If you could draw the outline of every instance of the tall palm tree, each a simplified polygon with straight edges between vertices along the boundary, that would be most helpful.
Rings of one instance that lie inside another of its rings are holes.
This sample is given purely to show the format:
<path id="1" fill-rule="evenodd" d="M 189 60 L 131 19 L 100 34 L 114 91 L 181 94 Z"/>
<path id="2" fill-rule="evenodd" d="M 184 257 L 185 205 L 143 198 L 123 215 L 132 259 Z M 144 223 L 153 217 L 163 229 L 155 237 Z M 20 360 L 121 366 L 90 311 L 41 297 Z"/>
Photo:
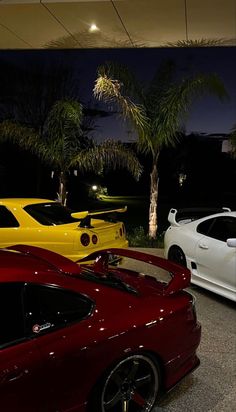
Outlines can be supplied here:
<path id="1" fill-rule="evenodd" d="M 29 54 L 26 59 L 24 68 L 21 68 L 5 61 L 1 61 L 0 70 L 0 88 L 1 92 L 0 99 L 0 121 L 7 119 L 11 119 L 20 124 L 23 124 L 33 128 L 39 134 L 43 136 L 45 122 L 49 112 L 56 101 L 61 100 L 79 100 L 80 80 L 77 67 L 76 74 L 73 67 L 67 67 L 63 60 L 52 61 L 48 65 L 48 61 L 36 60 Z M 41 161 L 36 158 L 35 163 L 36 176 L 35 183 L 35 192 L 39 195 L 42 188 L 42 178 Z"/>
<path id="2" fill-rule="evenodd" d="M 122 143 L 108 140 L 97 146 L 92 139 L 84 137 L 81 128 L 83 113 L 83 109 L 81 104 L 75 101 L 57 101 L 49 113 L 43 128 L 43 135 L 32 128 L 27 127 L 11 121 L 3 121 L 0 125 L 0 141 L 10 141 L 27 150 L 30 150 L 38 156 L 55 170 L 59 176 L 58 200 L 65 205 L 67 198 L 67 192 L 66 187 L 68 171 L 72 168 L 76 168 L 82 171 L 101 171 L 103 167 L 118 168 L 125 168 L 132 173 L 135 178 L 138 178 L 141 172 L 141 166 L 135 154 L 126 149 Z"/>
<path id="3" fill-rule="evenodd" d="M 152 162 L 150 178 L 150 197 L 149 220 L 149 236 L 155 239 L 157 232 L 157 216 L 158 184 L 159 180 L 158 173 L 158 161 L 161 150 L 165 146 L 174 145 L 177 139 L 178 133 L 189 110 L 191 104 L 194 98 L 207 93 L 213 94 L 222 99 L 226 94 L 223 84 L 215 74 L 196 74 L 192 76 L 178 80 L 174 77 L 175 73 L 175 67 L 172 61 L 165 61 L 158 69 L 148 88 L 145 88 L 137 81 L 133 73 L 125 66 L 112 63 L 106 63 L 98 68 L 98 75 L 95 83 L 94 92 L 95 97 L 117 106 L 121 109 L 122 116 L 130 121 L 134 129 L 138 136 L 138 146 L 140 150 L 151 154 Z"/>

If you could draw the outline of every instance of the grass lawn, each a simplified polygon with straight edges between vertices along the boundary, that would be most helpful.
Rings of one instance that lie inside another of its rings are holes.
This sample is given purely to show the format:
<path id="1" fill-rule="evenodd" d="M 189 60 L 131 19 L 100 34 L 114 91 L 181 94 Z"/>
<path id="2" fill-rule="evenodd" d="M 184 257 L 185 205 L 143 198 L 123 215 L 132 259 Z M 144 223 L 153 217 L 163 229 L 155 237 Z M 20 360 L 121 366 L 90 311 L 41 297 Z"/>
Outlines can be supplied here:
<path id="1" fill-rule="evenodd" d="M 99 209 L 118 208 L 123 206 L 127 206 L 127 212 L 119 214 L 119 219 L 125 223 L 128 238 L 131 246 L 150 247 L 162 247 L 163 243 L 163 231 L 162 226 L 160 221 L 160 234 L 157 241 L 152 241 L 147 237 L 148 229 L 149 198 L 142 196 L 102 196 L 97 200 L 89 200 L 89 209 Z"/>
<path id="2" fill-rule="evenodd" d="M 142 226 L 146 231 L 148 227 L 148 200 L 146 197 L 112 196 L 102 196 L 100 199 L 89 202 L 90 209 L 96 209 L 119 208 L 123 206 L 127 206 L 127 212 L 120 214 L 121 220 L 125 223 L 127 230 L 133 229 L 136 227 Z"/>

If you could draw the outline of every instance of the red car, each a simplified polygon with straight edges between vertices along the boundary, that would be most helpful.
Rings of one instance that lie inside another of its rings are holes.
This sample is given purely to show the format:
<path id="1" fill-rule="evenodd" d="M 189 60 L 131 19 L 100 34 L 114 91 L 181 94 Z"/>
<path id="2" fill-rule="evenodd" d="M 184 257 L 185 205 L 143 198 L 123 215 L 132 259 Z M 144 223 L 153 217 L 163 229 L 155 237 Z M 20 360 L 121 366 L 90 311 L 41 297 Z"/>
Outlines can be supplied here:
<path id="1" fill-rule="evenodd" d="M 191 294 L 183 290 L 190 284 L 190 274 L 188 270 L 166 260 L 147 254 L 124 249 L 113 249 L 97 252 L 89 256 L 90 260 L 96 259 L 93 265 L 77 264 L 53 252 L 25 245 L 17 245 L 0 251 L 0 304 L 1 312 L 0 347 L 0 410 L 4 412 L 89 412 L 150 412 L 159 393 L 168 390 L 187 374 L 200 364 L 196 352 L 200 340 L 201 328 L 196 319 L 194 299 Z M 153 277 L 119 267 L 112 267 L 108 265 L 110 255 L 114 254 L 135 259 L 164 269 L 172 273 L 170 282 L 165 283 Z"/>

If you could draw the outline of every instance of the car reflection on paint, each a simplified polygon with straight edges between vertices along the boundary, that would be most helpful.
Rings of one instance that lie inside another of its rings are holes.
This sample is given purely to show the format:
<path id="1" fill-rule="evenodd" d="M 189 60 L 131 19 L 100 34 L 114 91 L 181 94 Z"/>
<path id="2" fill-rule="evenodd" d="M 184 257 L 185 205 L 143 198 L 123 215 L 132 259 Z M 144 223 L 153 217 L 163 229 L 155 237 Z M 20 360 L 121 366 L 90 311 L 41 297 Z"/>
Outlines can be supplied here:
<path id="1" fill-rule="evenodd" d="M 198 366 L 199 362 L 196 351 L 200 341 L 201 328 L 196 318 L 195 303 L 194 297 L 183 289 L 190 285 L 190 272 L 178 265 L 161 258 L 127 249 L 113 249 L 97 251 L 81 261 L 79 265 L 64 257 L 47 250 L 24 245 L 16 245 L 0 251 L 0 294 L 1 322 L 0 345 L 0 403 L 2 411 L 27 412 L 57 411 L 102 412 L 150 412 L 160 393 L 170 389 L 182 378 Z M 133 259 L 138 263 L 148 262 L 156 271 L 164 269 L 169 273 L 169 280 L 165 282 L 153 277 L 121 267 L 108 266 L 110 254 Z M 92 264 L 84 264 L 85 259 L 95 262 Z"/>

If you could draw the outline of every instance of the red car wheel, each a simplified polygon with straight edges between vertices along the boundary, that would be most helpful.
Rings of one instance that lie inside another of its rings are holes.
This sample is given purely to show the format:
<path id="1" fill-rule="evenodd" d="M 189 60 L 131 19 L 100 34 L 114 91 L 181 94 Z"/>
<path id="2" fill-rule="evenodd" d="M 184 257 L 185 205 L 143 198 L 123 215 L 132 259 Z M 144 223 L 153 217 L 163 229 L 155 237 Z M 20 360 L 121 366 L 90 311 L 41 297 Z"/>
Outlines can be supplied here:
<path id="1" fill-rule="evenodd" d="M 149 356 L 136 354 L 126 358 L 116 365 L 102 382 L 97 400 L 97 408 L 100 404 L 99 412 L 150 412 L 152 409 L 159 391 L 160 385 L 160 375 L 158 366 L 154 360 Z"/>

